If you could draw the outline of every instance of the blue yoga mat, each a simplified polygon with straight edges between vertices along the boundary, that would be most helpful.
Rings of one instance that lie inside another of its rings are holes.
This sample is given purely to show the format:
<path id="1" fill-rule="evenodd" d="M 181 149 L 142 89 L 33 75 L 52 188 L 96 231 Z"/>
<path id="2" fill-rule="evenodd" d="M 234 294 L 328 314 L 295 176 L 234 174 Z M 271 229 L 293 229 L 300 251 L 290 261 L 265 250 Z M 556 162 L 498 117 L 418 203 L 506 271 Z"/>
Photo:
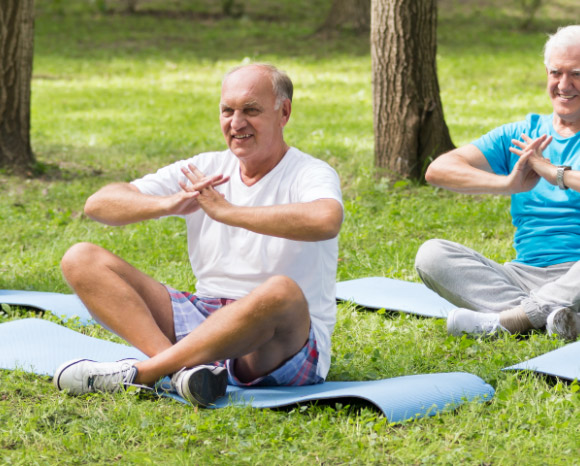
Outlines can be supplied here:
<path id="1" fill-rule="evenodd" d="M 62 317 L 71 318 L 78 317 L 81 323 L 85 324 L 93 320 L 89 312 L 79 298 L 73 294 L 65 294 L 49 292 L 30 291 L 20 290 L 0 290 L 0 303 L 18 306 L 30 307 L 45 311 L 49 311 L 57 316 Z"/>
<path id="2" fill-rule="evenodd" d="M 351 301 L 361 306 L 373 309 L 383 309 L 397 311 L 429 317 L 446 318 L 449 312 L 456 307 L 422 284 L 393 279 L 385 277 L 366 277 L 337 283 L 337 289 L 336 296 L 338 300 Z"/>
<path id="3" fill-rule="evenodd" d="M 504 370 L 528 370 L 569 380 L 580 380 L 580 340 L 542 355 L 503 369 Z"/>
<path id="4" fill-rule="evenodd" d="M 393 279 L 385 277 L 368 277 L 337 283 L 337 300 L 351 301 L 361 306 L 373 309 L 384 309 L 431 317 L 446 318 L 449 311 L 456 307 L 422 284 Z M 0 303 L 30 307 L 51 312 L 60 317 L 71 318 L 78 317 L 81 323 L 89 323 L 92 319 L 87 309 L 76 295 L 47 292 L 16 290 L 0 290 Z"/>
<path id="5" fill-rule="evenodd" d="M 322 384 L 302 387 L 269 387 L 246 389 L 229 386 L 227 396 L 216 402 L 216 409 L 232 405 L 249 405 L 259 408 L 273 408 L 320 400 L 334 400 L 353 405 L 361 404 L 372 405 L 383 412 L 391 423 L 432 415 L 447 409 L 451 409 L 471 400 L 486 401 L 493 397 L 494 389 L 477 376 L 467 373 L 438 373 L 432 374 L 414 375 L 367 382 L 326 382 Z M 99 361 L 116 360 L 131 357 L 145 359 L 144 355 L 134 348 L 84 335 L 51 322 L 40 319 L 23 319 L 0 324 L 0 368 L 12 370 L 18 369 L 43 375 L 52 376 L 59 365 L 68 360 L 78 358 L 87 358 Z M 182 401 L 186 401 L 173 394 L 163 394 Z"/>

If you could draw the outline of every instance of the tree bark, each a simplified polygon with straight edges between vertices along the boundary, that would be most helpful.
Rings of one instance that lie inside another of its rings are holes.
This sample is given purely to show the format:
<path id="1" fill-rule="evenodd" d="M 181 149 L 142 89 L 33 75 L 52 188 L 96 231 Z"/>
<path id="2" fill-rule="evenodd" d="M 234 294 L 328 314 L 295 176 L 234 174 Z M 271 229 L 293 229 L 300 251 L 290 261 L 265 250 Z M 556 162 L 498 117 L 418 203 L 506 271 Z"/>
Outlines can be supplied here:
<path id="1" fill-rule="evenodd" d="M 34 31 L 33 8 L 33 0 L 0 0 L 0 167 L 8 167 L 20 172 L 34 165 L 34 157 L 30 142 L 30 104 Z"/>
<path id="2" fill-rule="evenodd" d="M 421 179 L 427 164 L 438 155 L 454 147 L 443 115 L 436 70 L 436 23 L 437 19 L 436 0 L 372 0 L 371 13 L 371 42 L 375 154 L 375 164 L 381 174 L 388 173 L 406 178 Z"/>
<path id="3" fill-rule="evenodd" d="M 371 18 L 371 0 L 333 0 L 328 14 L 324 22 L 318 30 L 320 32 L 334 32 L 338 28 L 345 25 L 352 25 L 357 32 L 367 32 L 370 30 Z"/>

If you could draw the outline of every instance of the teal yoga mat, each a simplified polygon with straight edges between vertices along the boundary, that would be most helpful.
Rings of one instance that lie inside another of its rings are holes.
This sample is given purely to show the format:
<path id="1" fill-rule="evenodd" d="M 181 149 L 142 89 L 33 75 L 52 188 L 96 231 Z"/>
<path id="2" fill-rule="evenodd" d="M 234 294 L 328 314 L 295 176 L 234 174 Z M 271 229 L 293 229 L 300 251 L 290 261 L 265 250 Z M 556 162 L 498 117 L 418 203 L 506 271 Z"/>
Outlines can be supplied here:
<path id="1" fill-rule="evenodd" d="M 383 277 L 367 277 L 337 283 L 336 299 L 343 301 L 350 301 L 361 306 L 373 309 L 383 309 L 408 313 L 427 317 L 446 318 L 449 312 L 456 307 L 422 284 Z"/>
<path id="2" fill-rule="evenodd" d="M 66 294 L 49 292 L 18 290 L 0 290 L 0 303 L 18 306 L 30 307 L 44 311 L 48 311 L 60 317 L 71 318 L 78 317 L 81 323 L 85 324 L 93 320 L 92 319 L 89 312 L 79 298 L 73 294 Z"/>
<path id="3" fill-rule="evenodd" d="M 502 370 L 525 370 L 532 371 L 569 380 L 580 380 L 580 340 L 542 355 L 520 363 L 505 368 Z"/>
<path id="4" fill-rule="evenodd" d="M 405 376 L 374 381 L 330 382 L 304 387 L 269 387 L 245 389 L 229 386 L 227 396 L 217 401 L 215 408 L 221 408 L 232 405 L 249 405 L 259 408 L 273 408 L 289 406 L 301 403 L 330 400 L 352 405 L 371 405 L 383 412 L 390 422 L 398 422 L 433 415 L 442 411 L 455 408 L 468 401 L 488 401 L 494 396 L 494 389 L 477 376 L 467 373 L 438 373 Z M 119 344 L 90 337 L 42 319 L 23 319 L 0 324 L 0 368 L 12 370 L 18 369 L 42 375 L 52 376 L 59 365 L 70 359 L 85 358 L 103 361 L 132 357 L 143 359 L 144 355 L 134 348 Z M 175 394 L 163 392 L 163 395 L 185 402 Z"/>

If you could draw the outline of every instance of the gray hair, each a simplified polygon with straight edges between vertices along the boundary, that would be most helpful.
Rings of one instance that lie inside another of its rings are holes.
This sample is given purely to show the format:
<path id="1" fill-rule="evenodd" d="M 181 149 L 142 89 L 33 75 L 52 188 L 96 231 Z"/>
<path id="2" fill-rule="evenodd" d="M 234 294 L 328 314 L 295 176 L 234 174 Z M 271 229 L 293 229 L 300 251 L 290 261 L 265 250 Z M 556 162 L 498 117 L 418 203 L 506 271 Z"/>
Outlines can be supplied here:
<path id="1" fill-rule="evenodd" d="M 549 66 L 549 61 L 551 53 L 554 48 L 567 48 L 573 46 L 580 47 L 580 25 L 568 25 L 570 26 L 560 27 L 555 34 L 549 36 L 549 38 L 544 47 L 544 63 L 546 67 Z"/>
<path id="2" fill-rule="evenodd" d="M 277 110 L 283 101 L 287 99 L 291 101 L 293 96 L 293 84 L 290 78 L 284 71 L 280 70 L 274 66 L 266 63 L 252 63 L 237 66 L 228 71 L 223 77 L 222 84 L 233 74 L 239 70 L 249 67 L 257 67 L 263 69 L 269 74 L 276 99 L 275 108 Z"/>

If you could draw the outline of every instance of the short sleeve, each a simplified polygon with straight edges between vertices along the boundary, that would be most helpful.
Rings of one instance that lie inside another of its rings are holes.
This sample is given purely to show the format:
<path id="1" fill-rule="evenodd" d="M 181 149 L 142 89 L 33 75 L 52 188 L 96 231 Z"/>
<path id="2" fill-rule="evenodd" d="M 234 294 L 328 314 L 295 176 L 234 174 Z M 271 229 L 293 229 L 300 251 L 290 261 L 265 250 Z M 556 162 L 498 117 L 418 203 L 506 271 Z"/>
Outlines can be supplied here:
<path id="1" fill-rule="evenodd" d="M 484 154 L 494 173 L 501 175 L 506 175 L 510 173 L 517 160 L 517 156 L 513 154 L 509 151 L 509 147 L 512 146 L 511 139 L 519 139 L 524 130 L 523 122 L 508 124 L 498 127 L 476 140 L 472 143 Z"/>
<path id="2" fill-rule="evenodd" d="M 335 170 L 325 162 L 314 158 L 311 163 L 304 167 L 297 179 L 297 193 L 299 202 L 310 202 L 321 199 L 335 199 L 343 206 L 340 184 L 340 180 Z"/>
<path id="3" fill-rule="evenodd" d="M 162 196 L 175 194 L 181 190 L 179 182 L 185 182 L 186 178 L 181 171 L 181 167 L 185 165 L 188 161 L 179 161 L 160 169 L 156 172 L 130 182 L 135 186 L 144 194 Z"/>

